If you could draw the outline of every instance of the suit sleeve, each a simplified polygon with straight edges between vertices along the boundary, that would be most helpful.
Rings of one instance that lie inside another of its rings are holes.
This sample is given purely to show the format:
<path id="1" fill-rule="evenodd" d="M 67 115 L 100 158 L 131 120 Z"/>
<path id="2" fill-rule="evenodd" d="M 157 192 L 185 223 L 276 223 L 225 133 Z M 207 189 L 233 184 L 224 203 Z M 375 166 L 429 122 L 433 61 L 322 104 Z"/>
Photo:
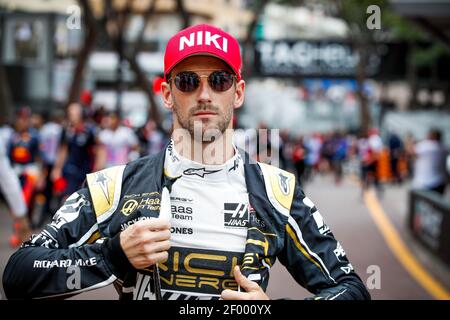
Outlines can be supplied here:
<path id="1" fill-rule="evenodd" d="M 67 297 L 86 291 L 106 286 L 116 281 L 122 280 L 126 272 L 133 268 L 121 248 L 119 234 L 109 239 L 101 238 L 89 194 L 88 189 L 81 189 L 70 196 L 54 216 L 51 223 L 44 228 L 41 233 L 32 236 L 29 241 L 25 242 L 19 250 L 11 256 L 4 271 L 3 284 L 6 296 L 10 299 L 15 299 Z"/>
<path id="2" fill-rule="evenodd" d="M 370 299 L 370 295 L 359 277 L 355 272 L 347 257 L 340 243 L 336 240 L 317 209 L 309 198 L 305 196 L 301 189 L 296 186 L 289 216 L 285 228 L 285 246 L 279 257 L 280 261 L 287 269 L 297 282 L 316 296 L 307 299 L 348 300 L 356 299 L 361 300 Z"/>

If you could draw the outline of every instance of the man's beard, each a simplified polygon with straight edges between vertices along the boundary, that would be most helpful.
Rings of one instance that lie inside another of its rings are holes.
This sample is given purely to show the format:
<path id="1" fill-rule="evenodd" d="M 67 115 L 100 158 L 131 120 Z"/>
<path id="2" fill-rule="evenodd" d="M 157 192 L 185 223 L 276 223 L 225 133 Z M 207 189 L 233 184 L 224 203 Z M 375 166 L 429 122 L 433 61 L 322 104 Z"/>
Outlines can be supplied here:
<path id="1" fill-rule="evenodd" d="M 178 122 L 183 129 L 187 130 L 192 138 L 196 140 L 200 140 L 203 142 L 211 142 L 220 135 L 223 135 L 228 127 L 232 118 L 233 112 L 232 106 L 226 109 L 226 112 L 221 112 L 219 108 L 210 104 L 200 104 L 190 110 L 187 116 L 183 116 L 179 111 L 179 104 L 174 103 L 173 109 Z M 195 119 L 194 114 L 201 111 L 210 111 L 216 113 L 218 121 L 212 121 L 208 120 L 206 124 L 201 120 Z"/>

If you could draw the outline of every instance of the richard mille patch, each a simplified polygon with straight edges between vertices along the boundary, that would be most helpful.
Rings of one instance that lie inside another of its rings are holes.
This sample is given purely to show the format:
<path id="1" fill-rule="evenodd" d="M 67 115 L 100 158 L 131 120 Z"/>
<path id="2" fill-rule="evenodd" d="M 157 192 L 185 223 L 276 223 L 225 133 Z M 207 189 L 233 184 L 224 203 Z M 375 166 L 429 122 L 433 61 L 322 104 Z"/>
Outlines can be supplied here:
<path id="1" fill-rule="evenodd" d="M 247 228 L 249 220 L 249 215 L 248 204 L 238 203 L 224 203 L 224 226 L 231 228 Z"/>

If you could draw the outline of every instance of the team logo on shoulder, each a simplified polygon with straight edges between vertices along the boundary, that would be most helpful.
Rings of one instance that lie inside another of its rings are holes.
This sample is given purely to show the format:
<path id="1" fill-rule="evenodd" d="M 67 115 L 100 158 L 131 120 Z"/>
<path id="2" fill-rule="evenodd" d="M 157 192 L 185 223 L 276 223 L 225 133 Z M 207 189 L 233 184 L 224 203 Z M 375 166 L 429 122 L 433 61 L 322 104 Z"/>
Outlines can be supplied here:
<path id="1" fill-rule="evenodd" d="M 224 226 L 234 228 L 247 228 L 249 220 L 249 215 L 248 204 L 236 203 L 224 203 Z"/>
<path id="2" fill-rule="evenodd" d="M 83 207 L 90 205 L 90 202 L 86 199 L 84 195 L 75 192 L 66 200 L 64 204 L 55 214 L 52 220 L 51 227 L 56 229 L 60 229 L 64 224 L 69 223 L 73 221 L 78 218 L 80 212 Z"/>
<path id="3" fill-rule="evenodd" d="M 138 206 L 139 205 L 138 201 L 137 201 L 133 199 L 126 201 L 123 206 L 120 212 L 126 216 L 127 216 L 134 212 Z"/>
<path id="4" fill-rule="evenodd" d="M 109 205 L 110 203 L 110 199 L 108 187 L 108 182 L 112 181 L 111 178 L 106 175 L 103 171 L 100 171 L 95 173 L 95 178 L 94 185 L 98 185 L 101 189 L 108 203 Z"/>
<path id="5" fill-rule="evenodd" d="M 326 225 L 324 221 L 322 216 L 319 211 L 315 211 L 312 215 L 315 221 L 319 231 L 321 235 L 326 235 L 331 232 L 330 228 Z"/>
<path id="6" fill-rule="evenodd" d="M 212 174 L 221 171 L 221 169 L 217 170 L 208 170 L 205 168 L 190 168 L 185 170 L 184 170 L 183 174 L 186 175 L 196 175 L 202 178 L 204 178 L 205 175 L 210 174 Z"/>
<path id="7" fill-rule="evenodd" d="M 291 178 L 287 176 L 283 175 L 283 173 L 280 173 L 277 175 L 279 184 L 281 190 L 284 195 L 288 195 L 290 192 L 289 181 Z"/>

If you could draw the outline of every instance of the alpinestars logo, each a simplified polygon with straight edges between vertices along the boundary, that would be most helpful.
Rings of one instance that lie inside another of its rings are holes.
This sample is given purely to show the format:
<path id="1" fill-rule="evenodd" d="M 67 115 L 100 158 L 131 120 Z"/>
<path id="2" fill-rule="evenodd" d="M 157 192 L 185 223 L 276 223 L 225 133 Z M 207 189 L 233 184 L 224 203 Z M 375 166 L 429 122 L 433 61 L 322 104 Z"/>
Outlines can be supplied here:
<path id="1" fill-rule="evenodd" d="M 248 204 L 234 203 L 224 203 L 224 227 L 241 228 L 246 228 L 248 224 L 249 220 L 249 215 Z"/>
<path id="2" fill-rule="evenodd" d="M 197 168 L 199 169 L 194 168 L 190 168 L 185 170 L 184 170 L 183 174 L 186 175 L 196 175 L 202 178 L 204 178 L 205 175 L 210 174 L 212 174 L 220 171 L 222 170 L 208 170 L 204 168 Z"/>

